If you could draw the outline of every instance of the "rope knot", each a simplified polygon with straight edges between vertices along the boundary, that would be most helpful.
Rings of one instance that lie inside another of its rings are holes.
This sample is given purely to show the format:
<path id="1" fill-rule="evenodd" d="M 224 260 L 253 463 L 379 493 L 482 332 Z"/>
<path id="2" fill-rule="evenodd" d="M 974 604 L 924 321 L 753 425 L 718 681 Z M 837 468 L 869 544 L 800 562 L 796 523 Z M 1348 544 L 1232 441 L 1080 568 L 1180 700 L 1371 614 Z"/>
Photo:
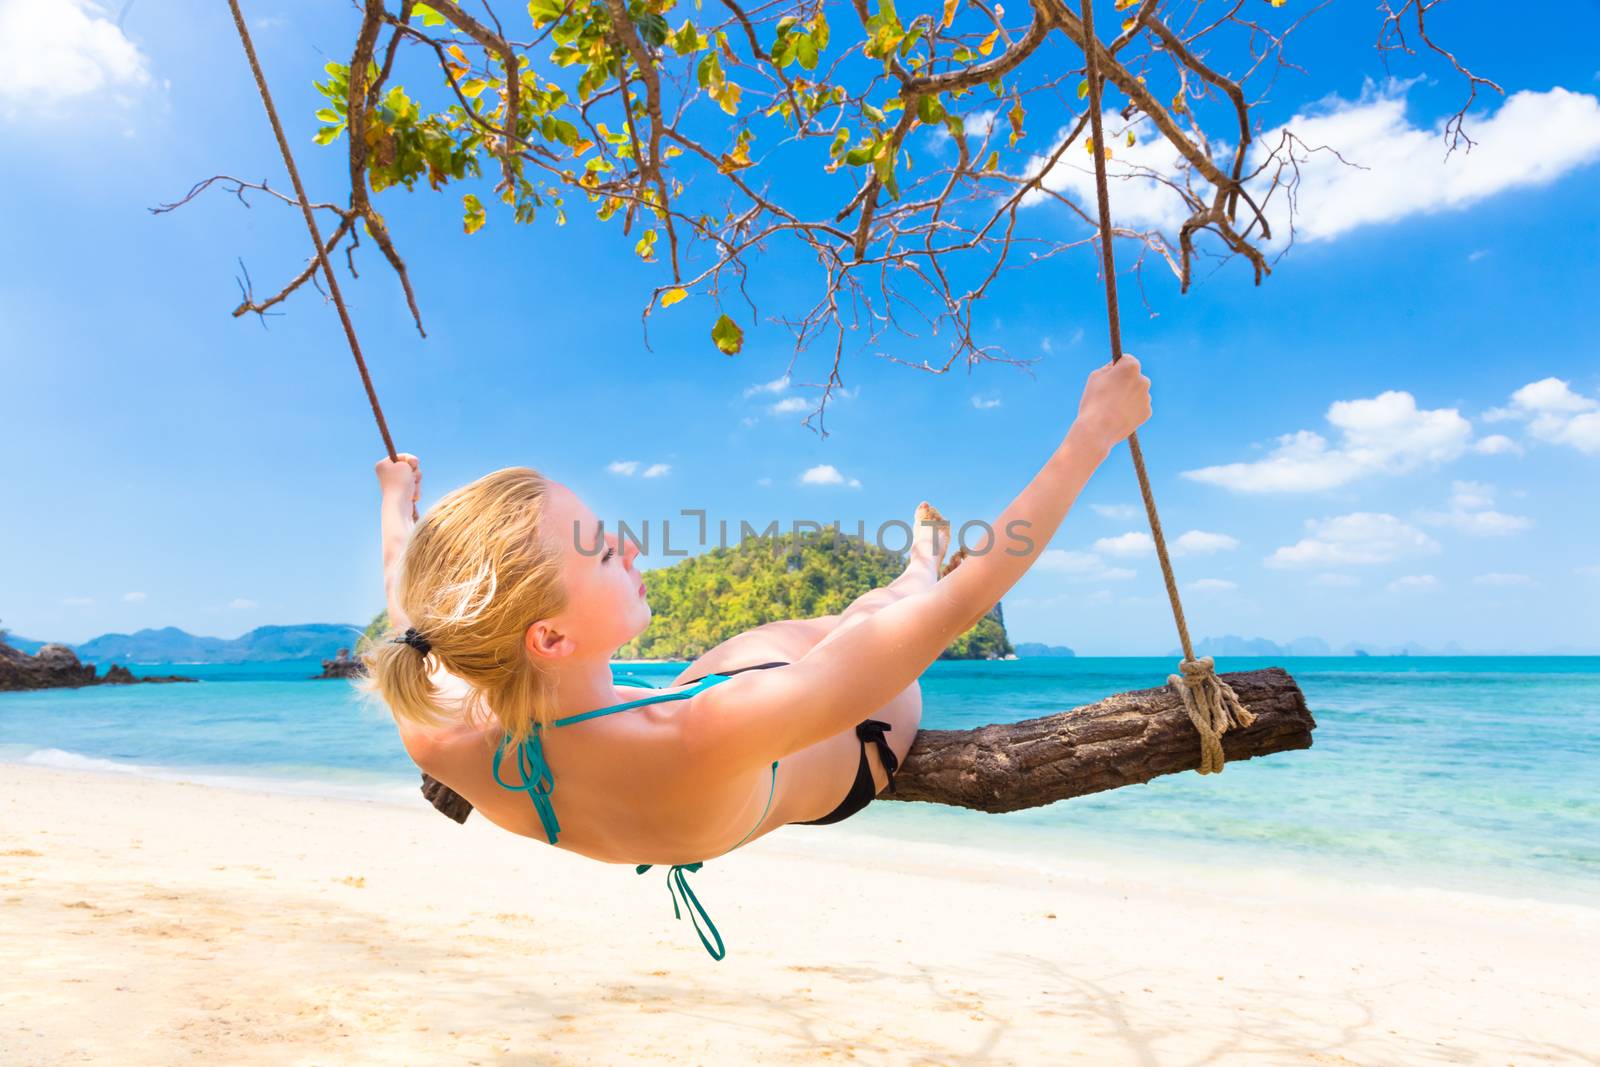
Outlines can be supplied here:
<path id="1" fill-rule="evenodd" d="M 1254 716 L 1239 700 L 1233 689 L 1215 674 L 1213 657 L 1183 659 L 1180 664 L 1181 675 L 1169 675 L 1168 683 L 1177 689 L 1190 719 L 1200 736 L 1202 749 L 1199 774 L 1218 773 L 1223 769 L 1225 758 L 1220 736 L 1232 726 L 1248 727 L 1254 723 Z"/>

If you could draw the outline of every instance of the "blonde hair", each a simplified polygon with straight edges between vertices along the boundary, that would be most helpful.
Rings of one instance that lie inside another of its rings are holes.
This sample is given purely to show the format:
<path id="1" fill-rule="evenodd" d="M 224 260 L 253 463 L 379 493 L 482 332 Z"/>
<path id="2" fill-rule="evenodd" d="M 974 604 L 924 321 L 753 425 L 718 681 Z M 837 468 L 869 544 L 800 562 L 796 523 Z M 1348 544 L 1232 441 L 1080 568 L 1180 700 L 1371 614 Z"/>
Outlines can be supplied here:
<path id="1" fill-rule="evenodd" d="M 394 598 L 432 649 L 426 657 L 412 646 L 394 641 L 396 626 L 360 654 L 368 675 L 356 687 L 381 698 L 396 718 L 435 728 L 464 721 L 486 724 L 496 717 L 517 744 L 531 734 L 534 722 L 547 727 L 555 714 L 552 682 L 526 654 L 523 637 L 532 622 L 561 612 L 567 603 L 558 542 L 545 538 L 542 526 L 549 483 L 539 472 L 525 466 L 500 469 L 446 495 L 413 528 L 398 564 Z M 459 709 L 443 707 L 428 670 L 431 656 L 468 684 L 471 692 Z"/>

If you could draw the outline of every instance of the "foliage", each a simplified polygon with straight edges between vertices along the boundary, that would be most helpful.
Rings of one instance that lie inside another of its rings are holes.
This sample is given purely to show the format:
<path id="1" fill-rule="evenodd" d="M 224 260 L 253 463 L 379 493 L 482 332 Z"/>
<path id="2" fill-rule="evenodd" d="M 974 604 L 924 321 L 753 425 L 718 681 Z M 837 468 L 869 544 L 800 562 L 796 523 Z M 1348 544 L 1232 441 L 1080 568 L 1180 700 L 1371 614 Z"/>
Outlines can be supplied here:
<path id="1" fill-rule="evenodd" d="M 713 549 L 699 556 L 648 572 L 647 593 L 654 616 L 648 630 L 619 650 L 616 657 L 691 660 L 725 640 L 767 622 L 839 613 L 858 595 L 891 582 L 904 568 L 904 556 L 826 531 L 804 535 L 784 534 L 744 538 L 737 546 Z M 1014 653 L 996 609 L 956 640 L 941 659 L 994 659 Z M 391 629 L 386 609 L 368 625 L 354 652 L 359 655 Z"/>
<path id="2" fill-rule="evenodd" d="M 381 639 L 391 629 L 388 611 L 385 607 L 374 617 L 358 640 L 356 647 L 353 651 L 353 655 L 359 656 L 365 653 L 371 645 Z"/>
<path id="3" fill-rule="evenodd" d="M 729 638 L 771 621 L 837 614 L 859 595 L 889 583 L 904 570 L 904 556 L 829 529 L 819 533 L 794 533 L 744 537 L 737 545 L 716 548 L 671 566 L 649 571 L 647 593 L 654 617 L 649 629 L 617 652 L 619 658 L 693 659 Z M 1013 651 L 1000 622 L 988 616 L 945 651 L 944 658 L 997 658 Z"/>
<path id="4" fill-rule="evenodd" d="M 365 232 L 396 272 L 419 331 L 423 322 L 404 262 L 372 197 L 397 187 L 459 194 L 463 232 L 475 235 L 505 215 L 522 224 L 544 215 L 565 224 L 569 207 L 586 202 L 598 219 L 618 226 L 640 260 L 660 270 L 643 317 L 685 302 L 720 354 L 738 356 L 747 332 L 734 318 L 755 313 L 751 274 L 775 271 L 792 306 L 771 317 L 793 333 L 796 355 L 816 344 L 831 362 L 807 426 L 824 411 L 848 347 L 934 374 L 988 360 L 1025 365 L 979 337 L 977 306 L 1009 268 L 1039 263 L 1095 242 L 1098 218 L 1082 150 L 1116 159 L 1112 214 L 1116 235 L 1138 246 L 1130 269 L 1165 263 L 1186 291 L 1205 259 L 1243 258 L 1258 284 L 1292 242 L 1300 167 L 1315 156 L 1349 165 L 1334 145 L 1307 145 L 1287 126 L 1264 132 L 1255 110 L 1300 69 L 1288 54 L 1288 39 L 1325 4 L 1282 0 L 1113 0 L 1095 24 L 1082 0 L 1026 0 L 1006 7 L 976 0 L 780 0 L 748 8 L 742 0 L 532 0 L 511 14 L 502 0 L 481 0 L 469 10 L 455 0 L 359 0 L 360 23 L 349 61 L 326 64 L 314 142 L 348 151 L 349 205 L 312 204 L 340 220 L 325 246 L 351 254 Z M 1380 0 L 1376 47 L 1389 69 L 1418 54 L 1447 65 L 1468 92 L 1440 133 L 1447 153 L 1471 141 L 1463 126 L 1480 88 L 1502 91 L 1434 41 L 1428 21 L 1443 0 Z M 946 343 L 947 359 L 901 359 L 879 348 L 886 336 Z M 258 301 L 248 287 L 234 314 L 265 313 L 315 276 L 314 260 L 275 295 Z M 217 181 L 298 203 L 265 185 L 220 175 L 197 184 L 171 211 Z M 1101 95 L 1106 145 L 1090 144 L 1088 102 Z M 1092 51 L 1104 93 L 1091 93 L 1085 70 Z M 1118 213 L 1117 200 L 1131 194 L 1141 207 Z"/>

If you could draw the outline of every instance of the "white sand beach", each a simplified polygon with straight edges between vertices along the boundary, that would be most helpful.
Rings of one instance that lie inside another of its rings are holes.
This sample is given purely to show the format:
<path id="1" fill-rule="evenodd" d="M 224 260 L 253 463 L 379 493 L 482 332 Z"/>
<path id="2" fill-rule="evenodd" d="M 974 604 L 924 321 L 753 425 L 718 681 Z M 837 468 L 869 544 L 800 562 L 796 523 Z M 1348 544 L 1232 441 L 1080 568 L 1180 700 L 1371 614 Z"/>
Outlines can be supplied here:
<path id="1" fill-rule="evenodd" d="M 846 827 L 785 829 L 689 877 L 728 943 L 727 959 L 712 961 L 685 920 L 674 921 L 663 870 L 604 865 L 503 833 L 478 816 L 459 827 L 426 807 L 284 795 L 6 764 L 0 791 L 0 1064 L 302 1065 L 715 1063 L 1056 1064 L 1556 1064 L 1600 1061 L 1600 909 L 1497 897 L 1335 882 L 1260 870 L 1227 873 L 1151 860 L 1022 863 L 1017 857 L 881 839 Z"/>

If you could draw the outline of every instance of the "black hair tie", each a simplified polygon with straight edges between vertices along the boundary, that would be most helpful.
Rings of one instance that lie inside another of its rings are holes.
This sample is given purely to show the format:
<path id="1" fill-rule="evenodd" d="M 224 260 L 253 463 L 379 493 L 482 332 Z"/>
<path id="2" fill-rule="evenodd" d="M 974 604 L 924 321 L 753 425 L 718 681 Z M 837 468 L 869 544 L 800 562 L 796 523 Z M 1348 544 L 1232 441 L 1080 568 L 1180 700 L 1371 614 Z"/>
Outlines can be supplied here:
<path id="1" fill-rule="evenodd" d="M 408 628 L 402 636 L 394 639 L 395 642 L 409 645 L 418 651 L 421 655 L 426 656 L 431 652 L 431 643 L 414 628 Z"/>

